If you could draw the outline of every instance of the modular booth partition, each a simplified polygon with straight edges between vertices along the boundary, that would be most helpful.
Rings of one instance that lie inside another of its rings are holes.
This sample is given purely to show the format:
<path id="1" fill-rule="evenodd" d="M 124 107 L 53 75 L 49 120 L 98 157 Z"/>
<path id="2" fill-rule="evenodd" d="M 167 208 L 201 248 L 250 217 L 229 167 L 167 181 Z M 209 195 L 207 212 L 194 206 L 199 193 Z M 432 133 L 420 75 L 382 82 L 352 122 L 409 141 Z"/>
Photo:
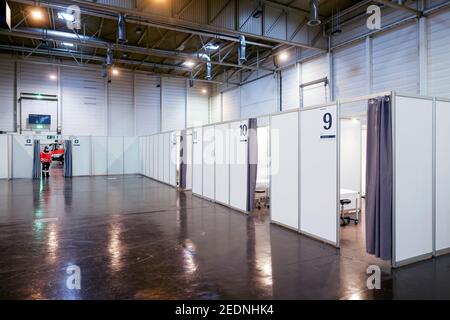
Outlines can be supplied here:
<path id="1" fill-rule="evenodd" d="M 139 161 L 138 163 L 139 173 L 147 177 L 174 187 L 178 187 L 180 179 L 180 138 L 181 134 L 180 131 L 172 131 L 152 135 L 139 137 L 139 153 Z"/>

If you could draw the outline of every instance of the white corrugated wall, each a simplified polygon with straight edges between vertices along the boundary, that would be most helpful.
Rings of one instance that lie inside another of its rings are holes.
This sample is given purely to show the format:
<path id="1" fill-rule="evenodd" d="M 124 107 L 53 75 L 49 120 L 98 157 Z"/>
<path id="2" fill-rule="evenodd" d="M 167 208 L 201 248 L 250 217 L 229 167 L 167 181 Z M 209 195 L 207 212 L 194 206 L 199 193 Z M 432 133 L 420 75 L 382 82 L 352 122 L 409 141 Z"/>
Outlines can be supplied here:
<path id="1" fill-rule="evenodd" d="M 193 87 L 188 88 L 187 109 L 187 127 L 201 126 L 209 123 L 209 95 L 210 89 L 208 85 L 199 85 L 197 84 Z"/>
<path id="2" fill-rule="evenodd" d="M 307 61 L 301 64 L 301 83 L 304 84 L 313 81 L 318 80 L 325 77 L 329 77 L 329 68 L 328 55 L 322 55 L 318 57 Z M 330 93 L 329 86 L 325 87 L 323 83 L 318 84 L 306 87 L 302 91 L 303 103 L 303 107 L 324 104 L 330 102 Z"/>
<path id="3" fill-rule="evenodd" d="M 7 60 L 7 56 L 1 56 L 0 65 L 0 127 L 0 131 L 14 131 L 14 116 L 15 86 L 15 65 L 13 61 Z"/>
<path id="4" fill-rule="evenodd" d="M 282 93 L 281 102 L 281 110 L 287 110 L 292 109 L 299 108 L 300 101 L 299 90 L 299 81 L 298 66 L 296 65 L 281 72 L 281 95 Z"/>
<path id="5" fill-rule="evenodd" d="M 19 87 L 20 93 L 36 93 L 54 95 L 58 95 L 58 80 L 49 78 L 53 75 L 57 78 L 58 72 L 57 67 L 50 65 L 28 63 L 20 62 L 19 65 L 20 70 L 20 74 Z"/>
<path id="6" fill-rule="evenodd" d="M 108 85 L 109 123 L 109 135 L 114 136 L 134 136 L 134 103 L 133 98 L 134 94 L 133 85 L 133 75 L 131 72 L 124 70 L 120 70 L 118 75 L 112 77 L 112 82 Z"/>
<path id="7" fill-rule="evenodd" d="M 277 111 L 277 81 L 275 76 L 270 75 L 241 86 L 240 100 L 241 108 L 241 118 L 247 118 L 273 113 Z"/>
<path id="8" fill-rule="evenodd" d="M 221 122 L 222 106 L 222 94 L 220 93 L 216 93 L 218 94 L 214 94 L 211 98 L 210 120 L 211 123 L 214 123 Z"/>
<path id="9" fill-rule="evenodd" d="M 417 23 L 412 23 L 374 36 L 373 41 L 373 93 L 382 92 L 391 90 L 395 90 L 404 93 L 418 93 L 419 89 L 419 42 L 418 44 L 419 31 Z"/>
<path id="10" fill-rule="evenodd" d="M 168 131 L 172 130 L 181 129 L 185 127 L 185 118 L 186 96 L 186 82 L 184 79 L 168 78 L 162 77 L 162 131 Z"/>
<path id="11" fill-rule="evenodd" d="M 450 8 L 432 15 L 428 17 L 427 31 L 428 41 L 428 94 L 446 98 L 450 98 L 450 17 Z"/>
<path id="12" fill-rule="evenodd" d="M 236 120 L 241 118 L 240 109 L 240 101 L 241 103 L 240 94 L 240 89 L 239 87 L 230 90 L 223 93 L 223 121 Z"/>
<path id="13" fill-rule="evenodd" d="M 86 70 L 82 70 L 71 68 L 61 68 L 62 117 L 62 130 L 64 135 L 84 135 L 103 136 L 107 135 L 107 110 L 105 100 L 105 79 L 101 77 L 99 71 Z"/>
<path id="14" fill-rule="evenodd" d="M 333 52 L 333 75 L 334 97 L 336 99 L 355 97 L 367 94 L 368 88 L 366 77 L 366 65 L 365 42 L 361 42 L 339 49 Z"/>
<path id="15" fill-rule="evenodd" d="M 158 132 L 160 128 L 160 104 L 161 88 L 159 87 L 160 81 L 159 77 L 152 75 L 139 73 L 135 75 L 135 92 L 136 114 L 136 133 L 138 136 L 154 134 Z"/>

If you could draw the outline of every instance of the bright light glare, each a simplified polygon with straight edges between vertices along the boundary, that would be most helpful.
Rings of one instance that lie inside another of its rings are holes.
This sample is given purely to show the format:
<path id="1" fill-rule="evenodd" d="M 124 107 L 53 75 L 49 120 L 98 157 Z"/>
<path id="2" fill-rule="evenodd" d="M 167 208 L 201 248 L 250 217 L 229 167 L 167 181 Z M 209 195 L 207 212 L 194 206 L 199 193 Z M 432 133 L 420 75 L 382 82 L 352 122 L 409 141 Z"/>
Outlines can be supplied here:
<path id="1" fill-rule="evenodd" d="M 205 94 L 207 94 L 208 91 L 206 89 L 202 89 L 202 93 Z"/>
<path id="2" fill-rule="evenodd" d="M 195 63 L 193 61 L 189 60 L 190 61 L 185 61 L 184 64 L 186 67 L 190 68 L 194 67 Z"/>
<path id="3" fill-rule="evenodd" d="M 112 74 L 114 75 L 118 75 L 119 73 L 118 69 L 112 69 Z"/>
<path id="4" fill-rule="evenodd" d="M 280 54 L 279 57 L 281 61 L 286 61 L 289 57 L 288 53 L 284 52 Z"/>
<path id="5" fill-rule="evenodd" d="M 41 10 L 37 9 L 33 9 L 31 13 L 32 17 L 35 19 L 39 20 L 43 19 L 43 14 Z"/>
<path id="6" fill-rule="evenodd" d="M 57 16 L 58 16 L 59 19 L 64 20 L 71 22 L 73 22 L 75 19 L 74 15 L 67 13 L 62 12 L 58 12 Z"/>
<path id="7" fill-rule="evenodd" d="M 48 77 L 52 80 L 56 80 L 57 78 L 57 76 L 53 74 L 52 74 Z"/>
<path id="8" fill-rule="evenodd" d="M 74 47 L 74 44 L 69 42 L 62 42 L 62 45 L 68 47 Z"/>

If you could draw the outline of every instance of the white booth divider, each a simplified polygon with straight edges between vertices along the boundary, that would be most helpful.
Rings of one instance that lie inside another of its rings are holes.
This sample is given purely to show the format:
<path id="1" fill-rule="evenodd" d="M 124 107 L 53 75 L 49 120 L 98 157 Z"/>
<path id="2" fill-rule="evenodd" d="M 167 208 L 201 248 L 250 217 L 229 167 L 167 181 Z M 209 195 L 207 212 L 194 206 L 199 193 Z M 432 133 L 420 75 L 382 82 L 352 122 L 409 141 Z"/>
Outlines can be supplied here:
<path id="1" fill-rule="evenodd" d="M 271 146 L 270 150 L 271 158 L 271 164 L 270 168 L 271 176 L 271 220 L 276 223 L 298 231 L 299 225 L 299 111 L 283 113 L 271 116 L 271 125 L 270 136 Z"/>
<path id="2" fill-rule="evenodd" d="M 153 161 L 154 148 L 155 138 L 154 136 L 145 137 L 147 138 L 147 151 L 146 156 L 147 164 L 146 176 L 153 178 L 154 178 L 155 167 Z"/>
<path id="3" fill-rule="evenodd" d="M 143 145 L 144 137 L 138 137 L 139 145 L 139 169 L 138 173 L 142 175 L 144 171 L 143 168 L 143 162 L 145 158 L 144 148 Z"/>
<path id="4" fill-rule="evenodd" d="M 153 152 L 150 165 L 153 166 L 153 175 L 150 177 L 157 180 L 158 179 L 159 161 L 159 153 L 158 155 L 159 147 L 159 137 L 154 135 L 153 137 L 152 135 L 153 143 Z"/>
<path id="5" fill-rule="evenodd" d="M 186 150 L 183 152 L 186 152 L 187 163 L 186 164 L 186 190 L 192 190 L 192 181 L 193 163 L 192 159 L 193 155 L 192 134 L 192 129 L 191 131 L 190 129 L 186 131 Z"/>
<path id="6" fill-rule="evenodd" d="M 165 133 L 164 135 L 163 133 L 164 155 L 164 168 L 163 181 L 167 184 L 171 183 L 170 182 L 170 158 L 171 134 L 169 133 Z"/>
<path id="7" fill-rule="evenodd" d="M 215 128 L 215 166 L 216 170 L 215 177 L 215 200 L 219 203 L 229 205 L 229 197 L 230 189 L 229 179 L 230 149 L 230 131 L 229 133 L 230 126 L 228 122 L 224 124 L 216 125 Z"/>
<path id="8" fill-rule="evenodd" d="M 160 181 L 164 181 L 164 136 L 165 135 L 161 134 L 157 136 L 158 142 L 157 152 L 158 164 L 157 174 L 156 179 Z"/>
<path id="9" fill-rule="evenodd" d="M 211 200 L 215 200 L 215 141 L 215 133 L 214 126 L 204 126 L 203 129 L 203 141 L 202 145 L 203 149 L 203 161 L 202 159 L 203 167 L 203 173 L 202 175 L 203 185 L 202 189 L 204 197 Z"/>
<path id="10" fill-rule="evenodd" d="M 435 119 L 436 123 L 435 144 L 436 151 L 435 184 L 435 250 L 437 255 L 450 252 L 450 198 L 449 194 L 450 186 L 450 145 L 449 141 L 450 135 L 450 101 L 443 101 L 437 100 L 436 103 Z"/>
<path id="11" fill-rule="evenodd" d="M 124 143 L 123 145 L 124 140 L 123 137 L 108 137 L 108 175 L 119 175 L 123 174 L 124 170 Z"/>
<path id="12" fill-rule="evenodd" d="M 230 123 L 230 207 L 243 211 L 247 211 L 248 186 L 247 188 L 248 178 L 248 131 L 249 123 L 248 119 L 243 121 L 235 122 Z"/>
<path id="13" fill-rule="evenodd" d="M 301 149 L 300 156 L 300 232 L 339 247 L 339 236 L 338 195 L 339 191 L 338 180 L 338 146 L 339 118 L 337 104 L 300 110 L 300 145 Z"/>
<path id="14" fill-rule="evenodd" d="M 108 175 L 108 151 L 107 153 L 108 145 L 108 137 L 92 137 L 92 175 Z"/>
<path id="15" fill-rule="evenodd" d="M 179 154 L 178 150 L 179 150 L 180 133 L 181 132 L 178 131 L 170 133 L 170 146 L 169 173 L 169 184 L 172 186 L 177 187 L 177 180 L 178 170 L 177 170 L 179 163 Z"/>
<path id="16" fill-rule="evenodd" d="M 432 255 L 433 249 L 433 103 L 432 99 L 400 96 L 396 96 L 394 103 L 394 117 L 394 208 L 394 257 L 393 262 L 394 266 L 399 266 L 423 259 Z"/>
<path id="17" fill-rule="evenodd" d="M 1 134 L 0 137 L 0 179 L 8 179 L 9 177 L 9 166 L 10 168 L 9 161 L 10 148 L 9 143 L 9 136 L 5 134 Z"/>
<path id="18" fill-rule="evenodd" d="M 74 177 L 81 176 L 91 176 L 91 162 L 92 164 L 91 156 L 91 152 L 92 148 L 91 143 L 91 137 L 85 136 L 81 137 L 72 138 L 72 174 Z"/>
<path id="19" fill-rule="evenodd" d="M 134 137 L 124 137 L 124 174 L 134 174 L 138 172 L 139 168 L 139 162 L 138 155 L 139 151 L 138 146 L 138 140 Z"/>
<path id="20" fill-rule="evenodd" d="M 194 194 L 202 196 L 203 194 L 203 128 L 194 128 L 192 132 L 193 154 L 193 164 L 192 185 L 192 191 Z"/>
<path id="21" fill-rule="evenodd" d="M 343 189 L 352 190 L 361 192 L 362 171 L 361 167 L 362 161 L 362 128 L 360 120 L 342 119 L 340 121 L 340 187 Z"/>
<path id="22" fill-rule="evenodd" d="M 34 137 L 32 136 L 14 135 L 12 144 L 13 148 L 13 162 L 12 166 L 13 172 L 13 178 L 32 178 L 33 158 L 33 145 Z"/>

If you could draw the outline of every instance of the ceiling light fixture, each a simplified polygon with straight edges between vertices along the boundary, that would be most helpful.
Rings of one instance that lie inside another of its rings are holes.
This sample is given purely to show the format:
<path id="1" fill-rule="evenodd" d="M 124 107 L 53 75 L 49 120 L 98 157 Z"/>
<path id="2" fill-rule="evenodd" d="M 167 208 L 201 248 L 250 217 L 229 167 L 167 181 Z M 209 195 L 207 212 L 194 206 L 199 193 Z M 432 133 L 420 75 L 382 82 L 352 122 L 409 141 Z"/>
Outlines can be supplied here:
<path id="1" fill-rule="evenodd" d="M 187 60 L 189 61 L 186 61 L 182 64 L 185 66 L 189 68 L 191 68 L 195 66 L 195 63 L 191 60 Z"/>
<path id="2" fill-rule="evenodd" d="M 286 52 L 282 52 L 279 56 L 279 57 L 281 61 L 285 61 L 289 58 L 289 54 Z"/>
<path id="3" fill-rule="evenodd" d="M 321 21 L 319 17 L 319 1 L 317 0 L 310 0 L 310 17 L 308 23 L 307 21 L 308 26 L 315 27 L 315 26 L 319 26 L 321 23 Z"/>
<path id="4" fill-rule="evenodd" d="M 43 14 L 41 10 L 36 8 L 37 9 L 33 9 L 31 13 L 32 17 L 37 20 L 42 20 L 44 16 L 43 15 Z"/>

